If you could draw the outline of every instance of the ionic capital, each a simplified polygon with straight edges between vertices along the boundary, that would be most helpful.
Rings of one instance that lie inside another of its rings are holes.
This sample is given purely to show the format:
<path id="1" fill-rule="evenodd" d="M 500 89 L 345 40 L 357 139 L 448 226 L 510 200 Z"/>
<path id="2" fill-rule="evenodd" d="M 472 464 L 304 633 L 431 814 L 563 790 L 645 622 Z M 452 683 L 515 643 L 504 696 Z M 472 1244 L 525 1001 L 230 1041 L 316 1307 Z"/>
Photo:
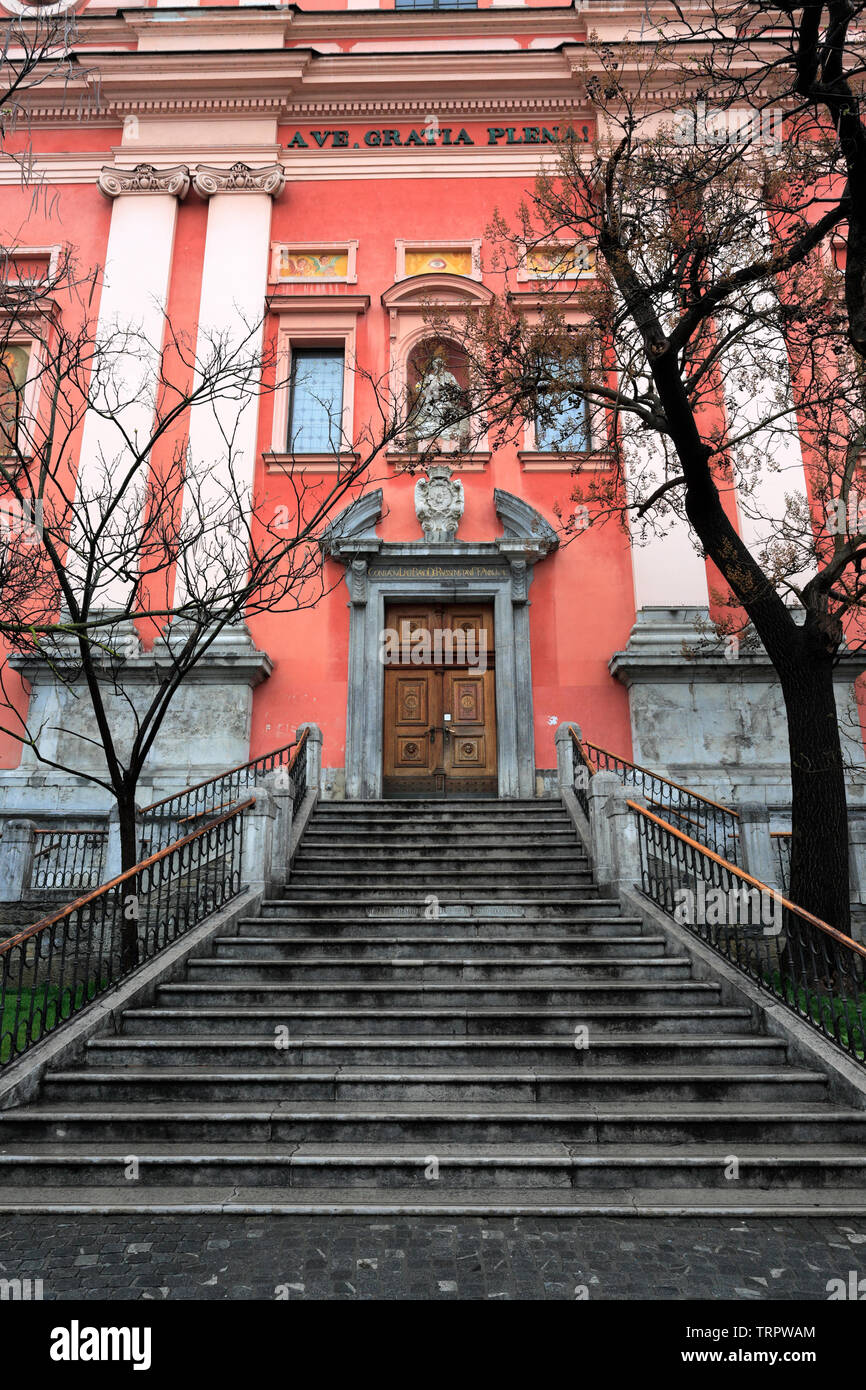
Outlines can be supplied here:
<path id="1" fill-rule="evenodd" d="M 208 198 L 217 193 L 245 192 L 263 193 L 273 197 L 279 196 L 285 184 L 285 173 L 281 165 L 274 164 L 253 168 L 240 161 L 227 168 L 218 168 L 199 164 L 193 173 L 193 187 L 200 196 Z"/>
<path id="2" fill-rule="evenodd" d="M 190 182 L 189 169 L 184 165 L 159 168 L 143 162 L 131 168 L 122 168 L 115 166 L 103 166 L 97 180 L 100 190 L 110 198 L 131 194 L 167 194 L 183 199 L 189 190 Z"/>

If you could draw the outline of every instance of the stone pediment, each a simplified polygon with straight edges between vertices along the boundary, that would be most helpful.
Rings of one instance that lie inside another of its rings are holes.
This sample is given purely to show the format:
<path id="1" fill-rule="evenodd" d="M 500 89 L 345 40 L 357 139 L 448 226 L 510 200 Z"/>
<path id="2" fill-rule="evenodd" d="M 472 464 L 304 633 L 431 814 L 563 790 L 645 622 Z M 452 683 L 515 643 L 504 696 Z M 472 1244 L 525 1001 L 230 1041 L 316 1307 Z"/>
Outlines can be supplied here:
<path id="1" fill-rule="evenodd" d="M 464 276 L 448 273 L 432 273 L 409 277 L 397 282 L 381 295 L 382 306 L 393 313 L 402 310 L 418 311 L 432 303 L 438 303 L 461 307 L 488 305 L 494 298 L 493 292 L 486 287 Z"/>
<path id="2" fill-rule="evenodd" d="M 554 529 L 538 511 L 520 498 L 497 487 L 494 491 L 494 502 L 496 513 L 503 525 L 504 532 L 498 543 L 503 548 L 516 547 L 530 551 L 536 556 L 548 553 L 558 547 L 559 539 Z"/>
<path id="3" fill-rule="evenodd" d="M 378 488 L 357 498 L 348 504 L 327 527 L 321 536 L 321 546 L 324 552 L 338 558 L 343 544 L 361 541 L 379 542 L 375 529 L 376 524 L 381 518 L 383 510 L 383 490 Z"/>

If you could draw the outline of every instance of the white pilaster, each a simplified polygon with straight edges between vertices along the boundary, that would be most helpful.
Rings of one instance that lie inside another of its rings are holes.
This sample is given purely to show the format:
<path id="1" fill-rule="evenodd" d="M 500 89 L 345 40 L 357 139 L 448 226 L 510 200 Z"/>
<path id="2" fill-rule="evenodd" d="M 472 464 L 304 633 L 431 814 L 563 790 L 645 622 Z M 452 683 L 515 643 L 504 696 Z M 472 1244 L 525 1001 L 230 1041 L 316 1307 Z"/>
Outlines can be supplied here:
<path id="1" fill-rule="evenodd" d="M 272 197 L 281 192 L 285 178 L 277 166 L 244 171 L 245 165 L 222 170 L 199 166 L 194 178 L 196 190 L 209 201 L 196 352 L 197 360 L 196 387 L 208 378 L 208 363 L 214 364 L 214 344 L 220 343 L 220 355 L 232 380 L 232 389 L 219 392 L 221 398 L 193 406 L 190 422 L 190 467 L 197 480 L 201 500 L 212 499 L 215 514 L 224 514 L 230 490 L 238 494 L 240 508 L 249 510 L 256 455 L 260 374 L 254 364 L 261 351 L 270 234 Z M 179 572 L 176 599 L 186 596 L 194 573 L 199 581 L 206 578 L 207 560 L 196 571 L 187 563 L 186 578 Z M 237 544 L 245 549 L 244 535 L 239 531 Z M 186 504 L 189 517 L 190 497 L 187 493 Z"/>
<path id="2" fill-rule="evenodd" d="M 636 611 L 648 606 L 707 608 L 709 604 L 706 564 L 688 522 L 670 510 L 665 515 L 654 507 L 643 521 L 631 511 L 629 519 L 634 590 Z M 675 474 L 666 464 L 663 443 L 653 431 L 627 436 L 624 442 L 626 485 L 631 501 L 649 496 L 666 478 Z"/>
<path id="3" fill-rule="evenodd" d="M 759 561 L 763 550 L 784 540 L 783 525 L 790 511 L 785 495 L 805 500 L 808 494 L 786 344 L 776 321 L 776 301 L 770 288 L 753 295 L 745 311 L 746 323 L 741 340 L 728 344 L 719 354 L 729 438 L 753 433 L 741 451 L 750 486 L 748 493 L 735 489 L 741 538 Z M 760 209 L 754 213 L 754 231 L 746 246 L 720 256 L 719 271 L 731 273 L 747 259 L 768 252 L 772 244 L 766 217 Z M 719 335 L 728 334 L 741 318 L 740 306 L 734 300 L 731 312 L 718 314 Z"/>
<path id="4" fill-rule="evenodd" d="M 804 465 L 794 405 L 786 346 L 781 333 L 769 325 L 760 325 L 751 332 L 747 368 L 738 372 L 738 364 L 746 355 L 734 345 L 723 352 L 721 366 L 729 436 L 754 431 L 746 450 L 760 456 L 763 461 L 747 494 L 738 488 L 735 492 L 741 537 L 757 559 L 770 543 L 781 540 L 780 526 L 789 513 L 788 496 L 808 497 Z M 782 427 L 765 424 L 781 410 L 786 413 Z M 755 359 L 764 360 L 767 372 L 756 372 L 753 365 Z"/>
<path id="5" fill-rule="evenodd" d="M 96 331 L 95 383 L 83 430 L 77 485 L 79 502 L 87 502 L 94 518 L 105 499 L 105 477 L 116 479 L 133 463 L 135 446 L 148 438 L 152 430 L 179 196 L 185 196 L 189 182 L 187 169 L 180 167 L 162 171 L 141 165 L 134 170 L 102 169 L 99 186 L 113 202 Z M 122 604 L 129 583 L 109 574 L 99 596 L 108 607 Z M 123 527 L 124 508 L 119 508 L 117 525 Z M 108 557 L 112 554 L 110 537 L 105 545 Z"/>

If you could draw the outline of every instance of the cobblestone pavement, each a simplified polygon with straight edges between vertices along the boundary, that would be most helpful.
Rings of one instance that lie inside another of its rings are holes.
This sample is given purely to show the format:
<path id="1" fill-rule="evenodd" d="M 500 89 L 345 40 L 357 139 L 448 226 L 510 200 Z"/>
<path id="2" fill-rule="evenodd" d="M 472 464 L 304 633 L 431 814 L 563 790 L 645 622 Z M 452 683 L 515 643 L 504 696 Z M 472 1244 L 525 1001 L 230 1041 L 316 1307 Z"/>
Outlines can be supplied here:
<path id="1" fill-rule="evenodd" d="M 42 1278 L 45 1300 L 84 1299 L 469 1299 L 780 1299 L 827 1300 L 827 1280 L 866 1276 L 866 1222 L 855 1219 L 573 1219 L 492 1218 L 436 1219 L 157 1216 L 117 1218 L 16 1216 L 0 1218 L 0 1279 Z"/>

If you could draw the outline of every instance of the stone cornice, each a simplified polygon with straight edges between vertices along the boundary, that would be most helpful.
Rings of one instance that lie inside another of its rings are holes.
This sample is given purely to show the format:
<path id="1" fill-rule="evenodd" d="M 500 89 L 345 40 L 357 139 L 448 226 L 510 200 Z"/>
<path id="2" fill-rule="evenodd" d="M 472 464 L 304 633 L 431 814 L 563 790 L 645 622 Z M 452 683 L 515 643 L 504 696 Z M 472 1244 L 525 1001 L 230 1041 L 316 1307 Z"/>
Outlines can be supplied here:
<path id="1" fill-rule="evenodd" d="M 160 168 L 148 163 L 140 163 L 131 168 L 104 165 L 97 178 L 98 187 L 106 196 L 113 198 L 123 195 L 167 194 L 183 199 L 189 190 L 190 182 L 189 169 L 184 165 L 177 165 L 166 168 Z"/>
<path id="2" fill-rule="evenodd" d="M 584 42 L 582 7 L 501 9 L 438 12 L 385 10 L 328 12 L 262 11 L 245 5 L 196 10 L 134 10 L 115 15 L 81 15 L 77 55 L 88 99 L 77 100 L 61 77 L 48 75 L 34 92 L 27 116 L 33 121 L 99 121 L 132 113 L 186 116 L 198 114 L 272 114 L 287 120 L 314 118 L 398 119 L 427 114 L 434 99 L 439 116 L 554 114 L 589 107 L 584 88 L 587 61 L 595 68 Z M 614 45 L 630 24 L 646 20 L 639 5 L 621 11 L 593 5 L 591 12 L 621 26 L 610 38 Z M 647 108 L 681 102 L 689 93 L 682 84 L 667 86 L 661 73 L 656 91 L 640 90 Z M 636 50 L 625 50 L 622 73 L 626 83 L 641 84 Z M 407 53 L 396 46 L 409 39 L 428 44 L 441 37 L 441 45 Z M 528 32 L 548 40 L 551 47 L 526 47 L 519 38 Z M 316 51 L 316 44 L 345 47 L 341 53 Z M 490 47 L 459 47 L 487 36 Z M 168 42 L 176 31 L 178 47 Z M 364 51 L 347 47 L 356 41 Z"/>
<path id="3" fill-rule="evenodd" d="M 280 196 L 285 184 L 285 172 L 280 164 L 272 164 L 254 169 L 242 162 L 237 162 L 229 167 L 221 168 L 203 165 L 198 165 L 193 175 L 193 188 L 202 197 L 207 198 L 220 193 L 262 193 L 274 198 Z"/>

